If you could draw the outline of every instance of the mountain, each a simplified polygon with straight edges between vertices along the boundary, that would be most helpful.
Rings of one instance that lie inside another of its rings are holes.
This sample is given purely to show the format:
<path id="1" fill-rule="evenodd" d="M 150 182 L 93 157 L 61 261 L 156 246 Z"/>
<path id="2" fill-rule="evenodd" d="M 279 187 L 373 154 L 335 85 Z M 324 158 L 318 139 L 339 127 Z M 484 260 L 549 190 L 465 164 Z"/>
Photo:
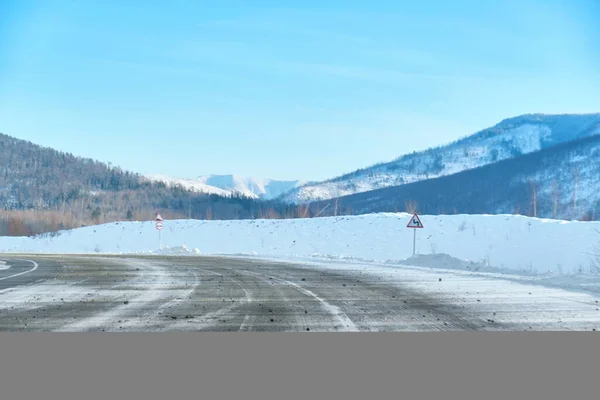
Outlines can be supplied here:
<path id="1" fill-rule="evenodd" d="M 331 215 L 336 214 L 362 214 L 366 213 L 404 211 L 428 214 L 520 214 L 545 218 L 576 219 L 598 219 L 600 212 L 600 135 L 587 136 L 580 133 L 579 138 L 539 150 L 454 174 L 346 196 L 333 200 L 310 203 L 311 214 Z M 560 142 L 555 138 L 554 143 Z"/>
<path id="2" fill-rule="evenodd" d="M 494 126 L 447 145 L 405 155 L 393 161 L 372 166 L 324 182 L 311 184 L 296 188 L 281 196 L 282 200 L 293 203 L 307 203 L 313 201 L 323 200 L 390 187 L 408 184 L 453 174 L 542 150 L 558 144 L 594 135 L 600 133 L 600 114 L 575 114 L 557 115 L 529 114 L 504 120 Z"/>
<path id="3" fill-rule="evenodd" d="M 0 235 L 28 235 L 100 223 L 127 220 L 152 220 L 158 210 L 166 219 L 183 218 L 212 219 L 242 219 L 264 217 L 297 217 L 296 208 L 276 201 L 259 200 L 231 194 L 218 188 L 204 193 L 187 189 L 180 181 L 168 184 L 150 179 L 95 160 L 79 157 L 8 136 L 0 133 L 0 207 L 3 211 L 0 216 Z"/>
<path id="4" fill-rule="evenodd" d="M 249 198 L 269 200 L 274 199 L 295 188 L 302 186 L 309 182 L 297 180 L 285 181 L 269 179 L 260 179 L 235 175 L 207 175 L 192 179 L 185 179 L 175 178 L 163 175 L 148 175 L 147 177 L 154 181 L 161 181 L 170 185 L 174 184 L 178 184 L 190 190 L 207 193 L 212 193 L 222 195 L 241 195 Z"/>
<path id="5" fill-rule="evenodd" d="M 27 235 L 107 222 L 127 220 L 150 221 L 158 210 L 167 220 L 179 218 L 213 219 L 296 218 L 331 214 L 404 210 L 416 204 L 417 210 L 428 213 L 523 213 L 529 215 L 564 218 L 596 218 L 600 178 L 600 114 L 582 115 L 528 115 L 506 120 L 495 126 L 445 146 L 403 156 L 392 162 L 378 165 L 322 183 L 252 179 L 229 175 L 206 176 L 190 180 L 180 180 L 163 177 L 146 177 L 94 160 L 79 157 L 0 134 L 0 235 Z M 342 195 L 337 201 L 308 202 L 312 197 L 328 199 Z M 284 200 L 298 198 L 307 204 L 299 205 Z"/>
<path id="6" fill-rule="evenodd" d="M 198 181 L 207 185 L 215 187 L 234 193 L 238 193 L 248 197 L 267 199 L 273 199 L 293 189 L 308 183 L 307 181 L 295 180 L 289 180 L 285 181 L 281 180 L 265 179 L 237 176 L 239 175 L 206 175 L 198 178 Z"/>
<path id="7" fill-rule="evenodd" d="M 190 179 L 174 178 L 166 175 L 160 174 L 151 174 L 144 176 L 148 179 L 153 182 L 162 182 L 169 186 L 179 186 L 183 187 L 188 190 L 201 193 L 211 194 L 215 194 L 221 196 L 230 196 L 233 192 L 226 190 L 213 186 L 207 185 L 207 184 L 195 179 Z"/>

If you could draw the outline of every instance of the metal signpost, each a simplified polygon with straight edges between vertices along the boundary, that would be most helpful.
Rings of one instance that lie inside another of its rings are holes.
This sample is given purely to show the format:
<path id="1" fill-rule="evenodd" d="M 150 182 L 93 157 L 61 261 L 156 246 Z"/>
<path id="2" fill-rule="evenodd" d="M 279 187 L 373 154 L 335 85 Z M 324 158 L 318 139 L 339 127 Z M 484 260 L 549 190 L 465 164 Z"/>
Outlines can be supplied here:
<path id="1" fill-rule="evenodd" d="M 413 256 L 417 255 L 416 254 L 416 229 L 420 228 L 424 228 L 424 227 L 418 215 L 415 213 L 412 217 L 407 225 L 407 228 L 412 228 L 414 229 L 413 246 Z"/>
<path id="2" fill-rule="evenodd" d="M 161 232 L 163 228 L 164 225 L 162 216 L 159 214 L 158 213 L 155 219 L 155 226 L 158 231 L 159 235 L 159 249 L 162 249 L 162 243 Z"/>

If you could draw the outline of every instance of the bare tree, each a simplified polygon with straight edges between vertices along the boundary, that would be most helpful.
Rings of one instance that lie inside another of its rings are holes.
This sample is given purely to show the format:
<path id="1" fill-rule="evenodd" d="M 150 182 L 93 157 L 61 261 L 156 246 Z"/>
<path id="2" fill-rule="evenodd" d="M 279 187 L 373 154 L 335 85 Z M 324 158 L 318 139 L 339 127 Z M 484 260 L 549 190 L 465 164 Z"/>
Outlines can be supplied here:
<path id="1" fill-rule="evenodd" d="M 336 197 L 334 201 L 334 216 L 337 216 L 338 214 L 339 201 L 339 197 Z"/>
<path id="2" fill-rule="evenodd" d="M 536 183 L 534 179 L 530 180 L 530 184 L 532 191 L 532 200 L 533 212 L 533 216 L 534 218 L 537 217 L 537 202 L 536 187 Z"/>
<path id="3" fill-rule="evenodd" d="M 410 200 L 405 202 L 405 211 L 408 213 L 413 214 L 417 213 L 417 207 L 418 209 L 417 202 L 414 200 Z"/>
<path id="4" fill-rule="evenodd" d="M 265 217 L 268 219 L 281 219 L 281 215 L 274 209 L 273 208 L 269 208 L 266 213 Z"/>
<path id="5" fill-rule="evenodd" d="M 558 196 L 558 186 L 556 180 L 553 180 L 553 218 L 556 219 L 557 219 L 557 214 Z"/>
<path id="6" fill-rule="evenodd" d="M 589 254 L 592 258 L 590 267 L 590 271 L 595 273 L 600 274 L 600 247 L 595 245 L 594 249 L 594 253 L 590 254 Z M 595 229 L 596 232 L 600 234 L 599 230 Z"/>
<path id="7" fill-rule="evenodd" d="M 339 205 L 340 190 L 339 187 L 336 187 L 336 190 L 334 202 L 334 214 L 332 215 L 336 216 L 338 215 Z"/>
<path id="8" fill-rule="evenodd" d="M 575 167 L 573 171 L 574 177 L 574 182 L 573 203 L 573 214 L 572 218 L 574 219 L 577 218 L 578 213 L 577 212 L 577 196 L 579 180 L 579 168 Z"/>

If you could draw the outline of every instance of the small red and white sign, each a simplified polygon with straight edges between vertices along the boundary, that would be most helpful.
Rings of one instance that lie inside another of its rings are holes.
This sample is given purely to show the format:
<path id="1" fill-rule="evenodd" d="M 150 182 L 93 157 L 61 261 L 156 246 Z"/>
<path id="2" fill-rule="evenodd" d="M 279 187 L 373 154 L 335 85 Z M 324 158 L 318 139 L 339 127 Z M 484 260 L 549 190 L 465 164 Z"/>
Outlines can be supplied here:
<path id="1" fill-rule="evenodd" d="M 424 227 L 418 215 L 416 214 L 414 214 L 407 226 L 407 228 L 424 228 Z"/>
<path id="2" fill-rule="evenodd" d="M 163 225 L 164 226 L 162 221 L 157 221 L 156 224 L 156 229 L 160 231 L 161 230 L 163 229 Z"/>
<path id="3" fill-rule="evenodd" d="M 161 213 L 157 213 L 155 220 L 155 221 L 159 222 L 160 220 L 161 222 L 164 221 L 163 217 L 159 214 Z"/>

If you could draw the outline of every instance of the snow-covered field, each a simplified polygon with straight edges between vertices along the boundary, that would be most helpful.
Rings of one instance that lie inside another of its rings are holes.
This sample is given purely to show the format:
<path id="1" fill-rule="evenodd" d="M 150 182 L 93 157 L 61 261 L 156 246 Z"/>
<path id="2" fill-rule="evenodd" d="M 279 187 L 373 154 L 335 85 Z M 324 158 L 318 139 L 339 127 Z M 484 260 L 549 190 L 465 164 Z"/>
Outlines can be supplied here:
<path id="1" fill-rule="evenodd" d="M 120 222 L 65 231 L 58 234 L 28 238 L 0 237 L 0 251 L 16 253 L 164 253 L 250 255 L 274 257 L 305 257 L 357 261 L 396 262 L 412 257 L 413 230 L 405 228 L 410 215 L 403 213 L 383 213 L 370 215 L 284 220 L 247 220 L 225 221 L 183 220 L 165 221 L 161 241 L 153 222 Z M 509 215 L 443 215 L 421 217 L 425 228 L 417 231 L 416 249 L 418 254 L 445 254 L 466 262 L 461 269 L 479 269 L 528 273 L 551 273 L 561 275 L 581 274 L 596 271 L 596 252 L 600 245 L 600 223 L 556 221 Z"/>
<path id="2" fill-rule="evenodd" d="M 505 215 L 420 216 L 425 228 L 417 231 L 417 256 L 412 257 L 413 231 L 405 227 L 411 215 L 403 213 L 288 220 L 203 221 L 187 220 L 166 221 L 161 235 L 162 249 L 153 223 L 122 222 L 84 228 L 33 238 L 0 238 L 0 251 L 6 253 L 143 254 L 255 256 L 262 259 L 292 262 L 295 268 L 310 269 L 331 273 L 337 270 L 347 279 L 361 279 L 369 275 L 391 287 L 410 288 L 431 298 L 438 304 L 456 308 L 456 312 L 471 321 L 484 321 L 480 328 L 486 330 L 596 330 L 600 328 L 600 275 L 593 255 L 600 240 L 600 223 L 555 221 Z M 42 290 L 28 286 L 6 289 L 3 300 L 12 307 L 34 307 L 59 295 L 79 301 L 89 294 L 89 287 L 68 286 L 66 282 L 47 282 Z M 188 281 L 175 282 L 170 270 L 162 270 L 151 300 L 161 300 L 165 296 L 165 304 L 172 304 L 171 297 L 185 298 L 180 292 L 158 292 L 158 286 L 168 283 L 188 290 Z M 403 330 L 428 330 L 427 326 L 404 324 Z M 373 326 L 362 324 L 363 329 L 377 330 L 381 327 L 373 322 Z M 75 322 L 63 329 L 72 330 L 85 322 Z M 114 317 L 113 310 L 100 315 L 107 320 Z M 128 311 L 127 305 L 119 305 L 117 312 Z M 433 323 L 430 329 L 444 328 Z M 123 292 L 134 297 L 137 292 Z"/>

